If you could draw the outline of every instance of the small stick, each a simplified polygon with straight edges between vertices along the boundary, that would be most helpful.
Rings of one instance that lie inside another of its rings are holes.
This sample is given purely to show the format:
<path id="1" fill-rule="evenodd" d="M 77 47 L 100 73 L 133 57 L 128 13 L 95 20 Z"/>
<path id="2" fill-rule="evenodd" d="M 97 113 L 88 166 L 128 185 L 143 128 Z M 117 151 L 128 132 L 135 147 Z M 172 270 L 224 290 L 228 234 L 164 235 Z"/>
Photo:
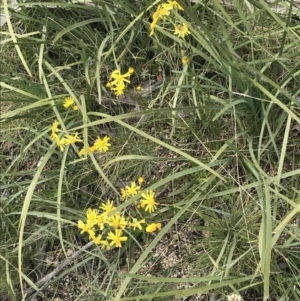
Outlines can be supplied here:
<path id="1" fill-rule="evenodd" d="M 73 260 L 80 256 L 83 252 L 84 251 L 91 247 L 94 243 L 95 242 L 91 241 L 85 245 L 80 249 L 74 253 L 59 265 L 51 272 L 38 281 L 35 285 L 39 288 L 45 285 L 45 288 L 49 283 L 46 282 L 48 282 L 56 275 L 65 267 L 70 264 Z M 27 297 L 34 293 L 35 289 L 31 287 L 24 291 L 24 295 Z M 17 296 L 17 299 L 22 299 L 22 295 L 20 292 Z"/>

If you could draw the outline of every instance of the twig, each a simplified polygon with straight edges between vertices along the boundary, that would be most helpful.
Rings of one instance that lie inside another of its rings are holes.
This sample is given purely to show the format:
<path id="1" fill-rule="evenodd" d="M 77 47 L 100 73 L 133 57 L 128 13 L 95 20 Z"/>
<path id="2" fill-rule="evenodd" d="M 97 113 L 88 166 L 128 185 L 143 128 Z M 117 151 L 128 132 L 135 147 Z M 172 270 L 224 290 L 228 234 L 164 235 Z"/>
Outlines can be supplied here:
<path id="1" fill-rule="evenodd" d="M 69 257 L 65 260 L 51 272 L 38 281 L 35 285 L 39 288 L 43 286 L 45 287 L 49 284 L 48 282 L 64 268 L 68 265 L 75 259 L 80 256 L 83 252 L 84 251 L 91 247 L 94 243 L 95 242 L 91 241 L 85 245 L 80 249 L 74 253 Z M 24 291 L 24 295 L 29 296 L 35 292 L 35 288 L 30 287 Z M 22 295 L 20 292 L 17 296 L 17 299 L 22 299 Z"/>

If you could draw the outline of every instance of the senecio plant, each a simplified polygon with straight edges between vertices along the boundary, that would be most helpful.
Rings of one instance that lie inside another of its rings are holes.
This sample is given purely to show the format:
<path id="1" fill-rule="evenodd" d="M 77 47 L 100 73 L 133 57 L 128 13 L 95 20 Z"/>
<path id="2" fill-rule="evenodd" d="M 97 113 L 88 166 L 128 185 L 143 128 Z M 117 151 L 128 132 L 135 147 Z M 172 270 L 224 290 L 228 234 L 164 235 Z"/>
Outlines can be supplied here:
<path id="1" fill-rule="evenodd" d="M 87 209 L 85 222 L 81 220 L 78 221 L 78 228 L 81 229 L 81 234 L 86 233 L 89 235 L 89 239 L 93 241 L 96 244 L 106 249 L 109 249 L 115 247 L 121 248 L 123 243 L 128 240 L 128 236 L 125 235 L 125 228 L 127 233 L 130 231 L 144 231 L 148 233 L 151 233 L 161 229 L 161 223 L 147 223 L 145 218 L 141 219 L 133 218 L 126 214 L 126 211 L 113 214 L 110 213 L 116 208 L 113 201 L 107 200 L 107 203 L 102 202 L 99 207 L 99 209 Z M 153 213 L 157 208 L 158 203 L 155 199 L 155 193 L 152 191 L 147 191 L 141 194 L 142 198 L 134 204 L 138 210 L 142 209 L 146 212 Z M 121 189 L 122 200 L 125 201 L 139 192 L 144 179 L 141 176 L 138 180 L 138 186 L 135 181 Z"/>
<path id="2" fill-rule="evenodd" d="M 116 208 L 113 201 L 107 199 L 107 202 L 102 202 L 98 209 L 86 209 L 86 221 L 78 220 L 78 227 L 81 231 L 81 234 L 87 233 L 90 239 L 96 244 L 108 249 L 115 247 L 121 248 L 123 243 L 128 240 L 128 235 L 130 231 L 143 231 L 147 233 L 151 233 L 161 229 L 161 223 L 148 223 L 145 218 L 139 219 L 130 216 L 127 211 L 112 213 Z M 170 17 L 173 10 L 184 10 L 176 1 L 167 0 L 169 2 L 159 4 L 152 16 L 152 21 L 150 25 L 150 36 L 154 35 L 155 29 L 157 28 L 159 21 L 166 18 L 169 23 L 174 25 L 174 34 L 179 38 L 183 39 L 191 33 L 186 23 L 178 23 L 175 19 Z M 123 95 L 126 88 L 126 85 L 130 83 L 130 77 L 134 72 L 134 68 L 130 67 L 123 75 L 120 68 L 113 70 L 109 77 L 106 86 L 112 90 L 117 97 Z M 60 135 L 59 122 L 54 120 L 51 130 L 51 138 L 63 152 L 67 146 L 77 143 L 81 143 L 84 141 L 78 136 L 78 132 L 71 134 Z M 155 199 L 155 191 L 146 191 L 141 193 L 141 199 L 134 204 L 138 212 L 139 216 L 143 216 L 142 212 L 152 214 L 157 208 L 158 203 Z M 105 136 L 104 138 L 97 137 L 92 145 L 81 149 L 77 155 L 84 156 L 96 152 L 104 152 L 108 151 L 110 146 L 109 137 Z M 138 185 L 134 181 L 129 185 L 121 189 L 121 199 L 125 201 L 139 193 L 144 180 L 141 176 L 137 181 Z M 62 105 L 67 109 L 72 108 L 74 112 L 79 110 L 72 97 L 66 97 Z M 186 56 L 182 56 L 182 64 L 188 64 L 189 60 Z"/>
<path id="3" fill-rule="evenodd" d="M 161 229 L 161 223 L 147 223 L 145 217 L 139 220 L 126 215 L 126 211 L 113 214 L 110 213 L 116 208 L 113 201 L 107 200 L 107 203 L 101 203 L 98 209 L 87 209 L 85 222 L 81 220 L 78 221 L 78 227 L 81 231 L 81 234 L 88 233 L 89 237 L 95 244 L 100 245 L 104 248 L 109 249 L 113 247 L 121 248 L 123 242 L 127 241 L 128 237 L 124 234 L 124 230 L 131 231 L 144 231 L 147 233 L 151 233 Z M 82 143 L 83 140 L 78 137 L 78 131 L 74 135 L 66 134 L 61 138 L 59 135 L 61 131 L 57 120 L 54 120 L 51 129 L 51 138 L 64 153 L 66 146 L 78 143 Z M 141 194 L 142 198 L 134 204 L 137 210 L 142 210 L 151 214 L 157 209 L 158 202 L 156 202 L 154 191 L 146 191 Z M 91 153 L 97 152 L 107 152 L 110 146 L 109 137 L 105 136 L 104 138 L 97 137 L 92 146 L 89 146 L 86 151 L 83 147 L 78 154 L 80 156 L 86 156 Z M 139 193 L 144 180 L 142 176 L 135 182 L 131 182 L 131 184 L 121 189 L 121 199 L 125 201 Z M 74 112 L 78 110 L 73 97 L 68 97 L 64 100 L 63 105 L 66 109 L 73 108 Z M 118 77 L 115 78 L 111 85 L 118 84 Z M 142 215 L 140 211 L 140 216 Z"/>

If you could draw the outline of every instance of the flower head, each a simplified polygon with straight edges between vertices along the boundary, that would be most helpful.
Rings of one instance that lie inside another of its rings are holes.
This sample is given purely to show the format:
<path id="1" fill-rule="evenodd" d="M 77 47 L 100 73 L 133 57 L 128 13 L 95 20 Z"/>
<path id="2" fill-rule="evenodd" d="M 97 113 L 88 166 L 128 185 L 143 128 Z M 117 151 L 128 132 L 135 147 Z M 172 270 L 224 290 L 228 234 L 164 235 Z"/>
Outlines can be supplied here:
<path id="1" fill-rule="evenodd" d="M 120 236 L 124 233 L 121 232 L 123 231 L 119 229 L 114 231 L 116 232 L 115 233 L 111 232 L 110 231 L 107 237 L 108 240 L 111 240 L 110 245 L 111 246 L 115 245 L 120 248 L 122 247 L 121 242 L 127 241 L 128 237 L 122 236 L 124 237 Z"/>
<path id="2" fill-rule="evenodd" d="M 65 144 L 66 146 L 66 142 L 65 138 L 59 139 L 59 137 L 57 136 L 55 141 L 56 141 L 57 146 L 59 147 L 61 152 L 65 151 L 64 150 Z"/>
<path id="3" fill-rule="evenodd" d="M 168 0 L 168 4 L 174 8 L 176 9 L 183 10 L 183 8 L 176 2 L 178 1 L 174 1 Z"/>
<path id="4" fill-rule="evenodd" d="M 78 136 L 78 132 L 76 132 L 74 136 L 67 134 L 69 135 L 65 135 L 64 140 L 66 145 L 75 144 L 77 142 L 81 142 L 82 140 L 83 139 L 79 139 Z"/>
<path id="5" fill-rule="evenodd" d="M 146 223 L 145 219 L 143 219 L 139 221 L 135 218 L 134 218 L 132 222 L 131 224 L 130 222 L 130 225 L 135 231 L 137 227 L 139 230 L 142 230 L 142 228 L 141 224 Z"/>
<path id="6" fill-rule="evenodd" d="M 176 26 L 175 25 L 175 29 L 174 34 L 178 36 L 179 37 L 183 38 L 187 35 L 191 33 L 188 28 L 188 27 L 185 23 L 181 23 L 183 24 L 180 24 Z"/>
<path id="7" fill-rule="evenodd" d="M 107 203 L 108 204 L 103 203 L 99 206 L 101 210 L 102 209 L 103 210 L 106 215 L 107 215 L 116 208 L 113 205 L 113 201 L 108 200 Z"/>
<path id="8" fill-rule="evenodd" d="M 95 151 L 94 147 L 89 147 L 87 150 L 84 148 L 81 149 L 78 154 L 79 156 L 79 157 L 88 155 L 89 154 L 94 152 Z"/>
<path id="9" fill-rule="evenodd" d="M 105 152 L 110 148 L 108 147 L 112 145 L 108 142 L 110 138 L 106 136 L 102 139 L 98 136 L 96 140 L 93 145 L 94 149 L 100 151 Z"/>
<path id="10" fill-rule="evenodd" d="M 140 188 L 140 186 L 137 186 L 135 182 L 131 182 L 131 186 L 127 186 L 125 187 L 127 195 L 129 196 L 133 196 L 136 195 Z"/>
<path id="11" fill-rule="evenodd" d="M 125 84 L 121 82 L 122 83 L 118 83 L 114 86 L 116 87 L 112 87 L 111 90 L 115 91 L 115 95 L 118 96 L 120 96 L 124 94 L 125 86 Z"/>
<path id="12" fill-rule="evenodd" d="M 106 212 L 100 215 L 97 215 L 97 225 L 101 231 L 102 230 L 104 229 L 104 224 L 107 223 L 108 217 L 107 218 L 107 214 Z"/>
<path id="13" fill-rule="evenodd" d="M 71 106 L 73 106 L 75 102 L 73 98 L 70 96 L 68 98 L 67 96 L 64 100 L 63 105 L 66 109 L 70 107 Z"/>
<path id="14" fill-rule="evenodd" d="M 86 222 L 88 223 L 85 223 L 81 220 L 79 220 L 78 223 L 78 228 L 81 229 L 81 234 L 83 234 L 85 232 L 89 233 L 91 235 L 95 232 L 92 230 L 93 226 L 93 225 L 94 224 L 89 221 Z"/>
<path id="15" fill-rule="evenodd" d="M 141 207 L 144 208 L 145 206 L 145 211 L 147 212 L 148 210 L 150 214 L 152 212 L 158 207 L 155 207 L 159 204 L 155 201 L 154 197 L 155 193 L 152 191 L 148 191 L 150 192 L 144 193 L 142 195 L 143 199 L 141 201 Z"/>
<path id="16" fill-rule="evenodd" d="M 96 224 L 97 222 L 98 211 L 94 209 L 89 208 L 86 212 L 87 220 L 88 221 L 92 224 Z"/>
<path id="17" fill-rule="evenodd" d="M 109 216 L 108 225 L 114 228 L 115 229 L 123 229 L 127 226 L 128 222 L 126 221 L 124 217 L 120 216 L 120 213 L 117 213 L 110 217 Z"/>
<path id="18" fill-rule="evenodd" d="M 146 232 L 151 233 L 157 231 L 155 230 L 160 230 L 161 228 L 161 223 L 151 223 L 153 224 L 149 224 L 146 228 Z"/>
<path id="19" fill-rule="evenodd" d="M 189 58 L 187 56 L 183 56 L 181 60 L 182 60 L 182 64 L 188 64 L 189 62 Z"/>
<path id="20" fill-rule="evenodd" d="M 126 188 L 122 188 L 121 191 L 121 196 L 124 201 L 128 196 L 129 196 L 127 192 Z"/>
<path id="21" fill-rule="evenodd" d="M 144 182 L 144 178 L 143 177 L 139 177 L 138 180 L 138 184 L 140 185 Z"/>
<path id="22" fill-rule="evenodd" d="M 99 234 L 98 236 L 94 236 L 92 239 L 95 244 L 100 245 L 106 245 L 107 243 L 107 241 L 103 240 L 102 239 L 102 235 Z"/>

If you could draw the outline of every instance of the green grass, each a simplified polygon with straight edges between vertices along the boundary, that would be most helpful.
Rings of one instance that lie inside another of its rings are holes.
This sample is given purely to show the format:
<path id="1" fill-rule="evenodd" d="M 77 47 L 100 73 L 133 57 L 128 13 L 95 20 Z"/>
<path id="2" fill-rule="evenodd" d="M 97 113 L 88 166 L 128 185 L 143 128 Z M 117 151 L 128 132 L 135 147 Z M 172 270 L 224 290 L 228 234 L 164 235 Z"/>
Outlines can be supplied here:
<path id="1" fill-rule="evenodd" d="M 160 1 L 105 1 L 97 1 L 98 5 L 51 2 L 56 8 L 47 8 L 48 3 L 35 3 L 19 11 L 9 10 L 5 0 L 2 5 L 3 12 L 11 17 L 1 29 L 1 171 L 0 300 L 22 300 L 20 293 L 32 288 L 33 293 L 23 299 L 30 300 L 38 296 L 43 300 L 156 300 L 224 300 L 232 293 L 242 296 L 244 300 L 300 300 L 300 151 L 300 105 L 299 100 L 300 88 L 300 21 L 293 8 L 282 14 L 276 13 L 263 1 L 233 1 L 234 6 L 222 5 L 217 1 L 201 2 L 177 1 L 185 10 L 171 12 L 170 16 L 159 21 L 153 36 L 149 36 L 151 18 Z M 154 234 L 131 235 L 121 249 L 104 250 L 95 245 L 84 249 L 89 237 L 80 234 L 76 221 L 85 218 L 85 211 L 111 199 L 117 201 L 118 209 L 134 213 L 132 204 L 139 195 L 123 203 L 119 202 L 120 183 L 137 180 L 140 175 L 145 178 L 144 190 L 155 190 L 159 206 L 150 219 L 162 223 L 162 229 Z M 103 97 L 115 98 L 105 86 L 111 72 L 118 67 L 125 71 L 132 66 L 135 70 L 125 95 L 142 83 L 163 78 L 162 87 L 140 100 L 140 111 L 115 101 L 105 106 L 96 102 Z M 109 135 L 112 146 L 108 152 L 85 158 L 78 158 L 79 144 L 62 153 L 50 139 L 51 125 L 55 118 L 63 131 L 76 132 L 87 144 L 98 136 Z M 37 282 L 79 249 L 82 253 L 39 290 Z M 187 24 L 191 33 L 183 39 L 174 35 L 174 21 Z M 80 110 L 73 112 L 62 107 L 63 99 L 71 94 Z M 189 65 L 182 65 L 181 56 L 188 56 Z M 142 115 L 149 117 L 139 122 Z"/>

